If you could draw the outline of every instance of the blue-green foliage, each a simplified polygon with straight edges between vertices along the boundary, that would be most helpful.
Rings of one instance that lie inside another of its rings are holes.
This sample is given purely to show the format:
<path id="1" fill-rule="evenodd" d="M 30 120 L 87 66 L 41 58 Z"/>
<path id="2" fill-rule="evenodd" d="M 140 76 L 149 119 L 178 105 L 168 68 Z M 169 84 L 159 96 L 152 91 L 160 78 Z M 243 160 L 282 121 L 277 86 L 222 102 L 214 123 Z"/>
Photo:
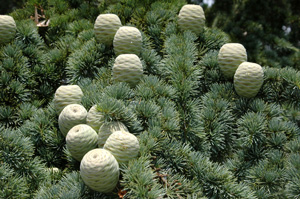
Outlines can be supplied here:
<path id="1" fill-rule="evenodd" d="M 289 60 L 275 59 L 270 66 L 263 65 L 264 73 L 264 83 L 257 96 L 251 99 L 240 98 L 235 92 L 233 80 L 226 80 L 220 71 L 218 60 L 218 51 L 223 44 L 232 42 L 227 34 L 216 28 L 204 27 L 202 34 L 196 35 L 189 31 L 182 32 L 177 25 L 177 16 L 182 5 L 187 4 L 185 0 L 122 0 L 118 1 L 76 0 L 29 0 L 24 7 L 11 13 L 17 23 L 17 35 L 11 43 L 0 46 L 0 154 L 1 198 L 161 198 L 212 198 L 219 199 L 298 198 L 300 182 L 300 73 L 296 67 L 281 67 L 280 63 L 290 63 Z M 125 165 L 120 165 L 121 170 L 120 181 L 112 193 L 106 194 L 95 192 L 85 185 L 80 176 L 80 163 L 73 158 L 66 147 L 65 137 L 60 133 L 52 99 L 57 88 L 66 84 L 78 84 L 84 93 L 81 103 L 88 111 L 94 104 L 103 115 L 104 122 L 121 121 L 128 127 L 129 131 L 138 137 L 140 146 L 139 156 Z M 124 82 L 116 83 L 112 81 L 112 68 L 116 57 L 112 47 L 96 42 L 93 27 L 96 17 L 101 13 L 116 13 L 124 25 L 135 26 L 141 31 L 143 38 L 140 56 L 145 74 L 134 88 Z M 45 10 L 45 18 L 51 21 L 45 31 L 43 35 L 29 18 L 33 13 L 35 4 Z M 269 51 L 263 52 L 268 58 L 281 54 L 289 55 L 298 50 L 285 40 L 280 38 L 273 38 L 277 45 L 275 54 Z M 261 63 L 272 63 L 270 59 L 264 61 L 260 56 Z"/>

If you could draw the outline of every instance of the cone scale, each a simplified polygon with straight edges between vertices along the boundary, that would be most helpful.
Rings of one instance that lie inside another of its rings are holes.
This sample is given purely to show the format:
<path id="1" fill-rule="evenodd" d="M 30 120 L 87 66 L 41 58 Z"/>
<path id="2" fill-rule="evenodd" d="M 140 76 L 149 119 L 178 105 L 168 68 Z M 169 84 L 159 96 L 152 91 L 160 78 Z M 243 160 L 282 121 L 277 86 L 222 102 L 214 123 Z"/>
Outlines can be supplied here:
<path id="1" fill-rule="evenodd" d="M 15 37 L 16 31 L 16 24 L 13 18 L 13 17 L 6 15 L 0 15 L 0 44 L 4 44 L 8 43 Z"/>
<path id="2" fill-rule="evenodd" d="M 244 63 L 240 64 L 234 75 L 234 87 L 238 95 L 242 97 L 251 98 L 256 96 L 260 89 L 263 83 L 263 70 L 261 66 L 255 63 L 247 62 L 242 62 Z"/>
<path id="3" fill-rule="evenodd" d="M 81 89 L 78 85 L 62 85 L 64 86 L 60 86 L 56 91 L 54 97 L 54 107 L 58 115 L 67 105 L 72 104 L 80 104 L 83 96 L 83 93 Z"/>
<path id="4" fill-rule="evenodd" d="M 103 148 L 106 141 L 109 136 L 113 133 L 117 131 L 124 131 L 129 132 L 126 126 L 121 122 L 110 122 L 102 125 L 99 130 L 98 137 L 98 146 L 99 148 Z"/>
<path id="5" fill-rule="evenodd" d="M 114 14 L 100 14 L 97 18 L 95 22 L 94 27 L 95 37 L 98 42 L 103 43 L 107 45 L 112 45 L 114 37 L 117 31 L 122 25 L 120 20 L 118 16 Z"/>
<path id="6" fill-rule="evenodd" d="M 104 118 L 102 113 L 101 112 L 97 110 L 97 105 L 95 105 L 91 107 L 87 114 L 86 123 L 90 126 L 97 132 L 99 131 L 99 129 L 103 123 Z"/>
<path id="7" fill-rule="evenodd" d="M 67 134 L 70 129 L 75 126 L 79 124 L 85 124 L 86 122 L 87 112 L 85 108 L 81 105 L 77 104 L 71 104 L 67 106 L 66 106 L 60 114 L 58 120 L 59 128 L 62 134 L 66 137 Z"/>
<path id="8" fill-rule="evenodd" d="M 96 131 L 89 126 L 85 124 L 79 124 L 70 129 L 66 137 L 66 145 L 73 158 L 77 160 L 78 161 L 80 161 L 87 152 L 97 147 L 97 143 L 98 137 Z"/>
<path id="9" fill-rule="evenodd" d="M 139 142 L 136 136 L 128 132 L 122 131 L 116 131 L 109 136 L 103 148 L 111 152 L 117 160 L 119 164 L 122 163 L 127 163 L 128 161 L 137 157 L 139 152 Z"/>
<path id="10" fill-rule="evenodd" d="M 180 29 L 184 31 L 185 30 L 189 30 L 193 32 L 198 35 L 199 34 L 201 33 L 204 27 L 205 23 L 205 17 L 204 12 L 201 6 L 200 5 L 196 5 L 188 4 L 189 5 L 184 5 L 181 9 L 178 16 L 178 24 Z"/>
<path id="11" fill-rule="evenodd" d="M 114 38 L 113 43 L 115 53 L 117 56 L 121 54 L 134 54 L 139 55 L 141 51 L 142 45 L 142 36 L 140 31 L 136 28 L 135 27 L 123 26 L 124 27 L 120 27 L 116 33 Z"/>
<path id="12" fill-rule="evenodd" d="M 108 151 L 104 149 L 94 149 L 85 154 L 80 164 L 80 174 L 85 184 L 92 189 L 99 192 L 108 193 L 112 191 L 116 186 L 118 182 L 119 178 L 119 166 L 117 161 L 113 155 Z"/>
<path id="13" fill-rule="evenodd" d="M 122 54 L 117 57 L 115 61 L 114 65 L 112 69 L 113 76 L 113 80 L 117 82 L 125 82 L 129 83 L 130 86 L 133 87 L 139 82 L 143 74 L 143 69 L 142 64 L 139 58 L 139 57 L 134 54 Z"/>
<path id="14" fill-rule="evenodd" d="M 220 50 L 218 56 L 218 61 L 222 74 L 227 78 L 232 79 L 238 67 L 242 62 L 246 62 L 247 60 L 247 55 L 246 50 L 242 44 L 236 43 L 228 43 L 224 45 L 223 45 Z"/>

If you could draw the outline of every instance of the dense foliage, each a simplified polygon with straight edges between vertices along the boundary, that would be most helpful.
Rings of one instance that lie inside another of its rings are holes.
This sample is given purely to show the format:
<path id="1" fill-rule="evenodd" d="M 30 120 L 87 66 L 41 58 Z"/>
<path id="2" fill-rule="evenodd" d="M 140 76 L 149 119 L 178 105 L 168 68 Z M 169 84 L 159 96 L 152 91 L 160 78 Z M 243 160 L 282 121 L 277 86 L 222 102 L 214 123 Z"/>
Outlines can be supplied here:
<path id="1" fill-rule="evenodd" d="M 206 15 L 209 26 L 220 28 L 230 35 L 232 41 L 241 43 L 246 47 L 248 54 L 250 60 L 257 63 L 274 67 L 289 66 L 295 67 L 299 70 L 300 53 L 299 49 L 300 45 L 299 41 L 300 41 L 299 33 L 300 29 L 300 17 L 299 13 L 300 5 L 299 1 L 291 0 L 277 0 L 275 4 L 274 1 L 270 0 L 261 1 L 257 0 L 215 0 L 213 6 L 207 9 Z"/>
<path id="2" fill-rule="evenodd" d="M 190 31 L 180 32 L 177 23 L 177 16 L 181 7 L 188 3 L 184 0 L 107 0 L 103 1 L 65 0 L 29 0 L 22 9 L 18 9 L 11 13 L 17 24 L 17 33 L 15 39 L 10 43 L 0 46 L 0 163 L 1 189 L 0 198 L 154 198 L 240 198 L 247 199 L 300 198 L 300 64 L 290 59 L 300 50 L 279 36 L 271 38 L 280 41 L 272 46 L 277 54 L 273 56 L 262 56 L 270 51 L 259 48 L 260 57 L 244 43 L 250 59 L 260 61 L 264 71 L 264 83 L 257 96 L 250 99 L 242 98 L 236 94 L 232 80 L 225 79 L 221 73 L 218 62 L 218 52 L 222 45 L 234 41 L 231 36 L 216 28 L 206 27 L 198 36 Z M 79 173 L 79 162 L 72 158 L 66 147 L 65 139 L 58 128 L 58 116 L 54 109 L 53 100 L 55 90 L 61 85 L 78 84 L 83 92 L 82 104 L 88 111 L 95 103 L 104 115 L 105 122 L 120 121 L 126 125 L 129 131 L 138 137 L 140 145 L 139 158 L 129 161 L 128 165 L 121 165 L 121 178 L 116 188 L 111 194 L 104 194 L 93 191 L 85 185 Z M 93 25 L 99 13 L 113 13 L 119 16 L 123 25 L 134 26 L 141 31 L 143 38 L 142 52 L 139 56 L 143 64 L 144 76 L 138 85 L 131 87 L 125 83 L 112 82 L 112 69 L 116 56 L 112 47 L 96 42 L 94 35 Z M 30 16 L 34 15 L 35 6 L 44 9 L 44 19 L 50 19 L 49 28 L 38 28 Z M 280 52 L 287 56 L 285 61 L 292 64 L 284 65 Z M 242 11 L 239 6 L 235 11 Z"/>

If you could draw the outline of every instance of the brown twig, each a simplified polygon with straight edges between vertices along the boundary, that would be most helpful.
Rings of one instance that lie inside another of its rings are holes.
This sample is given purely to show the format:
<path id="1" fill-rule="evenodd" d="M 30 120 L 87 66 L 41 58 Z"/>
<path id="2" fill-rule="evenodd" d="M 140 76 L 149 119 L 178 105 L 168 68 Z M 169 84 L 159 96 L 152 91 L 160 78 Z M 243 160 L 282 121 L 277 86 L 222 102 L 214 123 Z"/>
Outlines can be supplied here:
<path id="1" fill-rule="evenodd" d="M 37 25 L 39 22 L 39 18 L 38 13 L 37 6 L 35 6 L 35 13 L 34 20 Z"/>

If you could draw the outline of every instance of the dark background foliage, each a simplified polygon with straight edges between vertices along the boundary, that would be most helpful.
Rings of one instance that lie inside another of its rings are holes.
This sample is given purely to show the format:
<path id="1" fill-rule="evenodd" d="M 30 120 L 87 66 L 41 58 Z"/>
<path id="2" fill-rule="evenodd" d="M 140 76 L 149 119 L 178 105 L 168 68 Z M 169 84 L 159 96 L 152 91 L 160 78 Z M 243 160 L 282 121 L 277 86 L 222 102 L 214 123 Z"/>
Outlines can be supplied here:
<path id="1" fill-rule="evenodd" d="M 207 21 L 201 34 L 196 35 L 189 31 L 181 32 L 177 25 L 177 15 L 182 5 L 197 1 L 173 0 L 89 0 L 30 0 L 1 3 L 2 12 L 13 16 L 17 24 L 17 33 L 14 40 L 0 47 L 0 154 L 1 198 L 187 198 L 286 199 L 299 197 L 300 193 L 300 101 L 299 28 L 299 3 L 295 0 L 262 1 L 250 0 L 216 0 L 212 7 L 203 4 Z M 88 111 L 95 103 L 108 120 L 122 121 L 140 141 L 140 156 L 122 167 L 120 182 L 111 194 L 97 193 L 88 188 L 81 179 L 79 171 L 79 162 L 73 159 L 66 147 L 65 139 L 59 130 L 56 113 L 52 102 L 55 90 L 64 84 L 78 84 L 83 92 L 82 104 Z M 106 46 L 95 41 L 93 25 L 99 13 L 116 13 L 124 25 L 136 26 L 143 34 L 142 52 L 139 56 L 144 67 L 144 75 L 137 87 L 130 87 L 125 83 L 112 82 L 111 71 L 116 56 L 112 46 Z M 264 71 L 264 83 L 257 96 L 251 99 L 242 98 L 235 93 L 233 80 L 227 80 L 222 76 L 218 62 L 218 52 L 222 45 L 231 42 L 240 42 L 246 47 L 249 61 L 260 63 Z M 51 19 L 50 26 L 42 31 L 33 21 L 35 6 L 41 16 L 41 7 L 45 11 L 39 20 Z"/>
<path id="2" fill-rule="evenodd" d="M 206 15 L 208 24 L 210 26 L 220 28 L 229 34 L 233 42 L 242 43 L 245 47 L 247 49 L 249 60 L 255 62 L 273 67 L 286 66 L 298 67 L 299 66 L 300 28 L 300 16 L 299 12 L 300 8 L 300 2 L 293 0 L 280 0 L 276 1 L 268 0 L 264 1 L 254 0 L 215 0 L 215 1 L 211 8 L 207 9 Z"/>

